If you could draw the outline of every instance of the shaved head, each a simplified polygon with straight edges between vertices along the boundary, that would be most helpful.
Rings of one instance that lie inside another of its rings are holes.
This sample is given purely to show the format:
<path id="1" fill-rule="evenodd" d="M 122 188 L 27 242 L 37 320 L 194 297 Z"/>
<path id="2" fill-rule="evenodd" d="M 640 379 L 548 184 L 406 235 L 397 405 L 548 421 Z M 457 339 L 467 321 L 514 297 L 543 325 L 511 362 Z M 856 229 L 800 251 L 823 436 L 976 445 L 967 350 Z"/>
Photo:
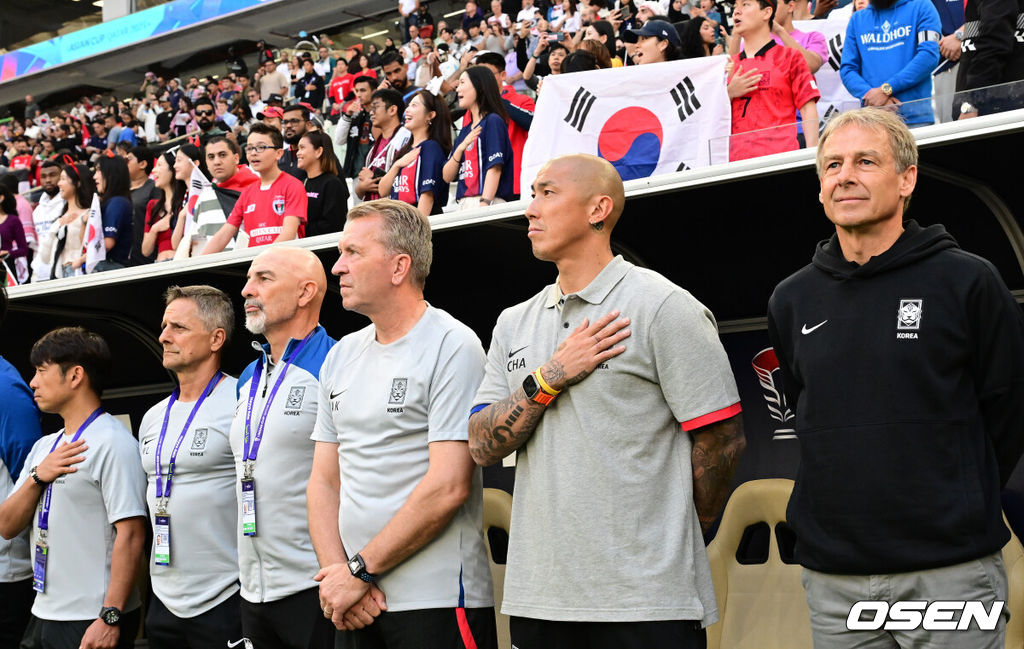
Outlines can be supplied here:
<path id="1" fill-rule="evenodd" d="M 265 335 L 281 327 L 290 327 L 294 323 L 308 320 L 317 321 L 326 290 L 326 274 L 318 258 L 310 250 L 286 245 L 271 245 L 254 258 L 247 273 L 247 281 L 242 293 L 246 300 L 246 327 L 250 332 Z"/>
<path id="2" fill-rule="evenodd" d="M 311 281 L 315 283 L 317 288 L 317 310 L 326 292 L 327 284 L 326 274 L 322 264 L 315 254 L 307 249 L 284 245 L 270 246 L 256 257 L 252 263 L 252 267 L 263 266 L 271 268 L 280 276 L 290 276 L 302 283 Z"/>
<path id="3" fill-rule="evenodd" d="M 611 209 L 604 221 L 608 235 L 616 224 L 624 209 L 625 202 L 624 187 L 619 173 L 607 160 L 590 154 L 570 154 L 557 157 L 545 164 L 541 171 L 572 183 L 582 202 L 585 203 L 596 197 L 605 196 L 611 200 Z"/>

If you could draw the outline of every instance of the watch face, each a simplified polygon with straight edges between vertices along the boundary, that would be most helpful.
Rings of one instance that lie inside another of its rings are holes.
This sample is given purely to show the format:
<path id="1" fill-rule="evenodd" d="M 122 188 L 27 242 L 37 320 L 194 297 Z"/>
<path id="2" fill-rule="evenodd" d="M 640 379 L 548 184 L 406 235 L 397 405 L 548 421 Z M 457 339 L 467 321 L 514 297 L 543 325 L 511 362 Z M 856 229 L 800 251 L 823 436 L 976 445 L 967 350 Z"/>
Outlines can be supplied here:
<path id="1" fill-rule="evenodd" d="M 107 609 L 102 613 L 102 617 L 105 623 L 109 625 L 115 625 L 119 622 L 120 616 L 119 612 L 115 609 Z"/>
<path id="2" fill-rule="evenodd" d="M 360 562 L 356 559 L 352 559 L 348 562 L 348 566 L 352 574 L 355 575 L 360 571 Z"/>
<path id="3" fill-rule="evenodd" d="M 533 374 L 529 374 L 523 381 L 523 388 L 528 398 L 532 399 L 540 392 L 540 387 Z"/>

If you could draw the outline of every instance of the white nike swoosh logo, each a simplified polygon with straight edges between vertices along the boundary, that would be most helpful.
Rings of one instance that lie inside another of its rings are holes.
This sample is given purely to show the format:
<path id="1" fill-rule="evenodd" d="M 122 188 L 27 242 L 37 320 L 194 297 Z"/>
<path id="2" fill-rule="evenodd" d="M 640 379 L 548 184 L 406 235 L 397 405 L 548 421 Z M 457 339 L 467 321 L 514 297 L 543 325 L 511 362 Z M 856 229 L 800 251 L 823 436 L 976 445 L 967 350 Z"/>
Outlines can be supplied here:
<path id="1" fill-rule="evenodd" d="M 827 319 L 812 327 L 808 327 L 805 323 L 802 328 L 801 332 L 804 336 L 811 333 L 822 326 L 828 322 Z"/>

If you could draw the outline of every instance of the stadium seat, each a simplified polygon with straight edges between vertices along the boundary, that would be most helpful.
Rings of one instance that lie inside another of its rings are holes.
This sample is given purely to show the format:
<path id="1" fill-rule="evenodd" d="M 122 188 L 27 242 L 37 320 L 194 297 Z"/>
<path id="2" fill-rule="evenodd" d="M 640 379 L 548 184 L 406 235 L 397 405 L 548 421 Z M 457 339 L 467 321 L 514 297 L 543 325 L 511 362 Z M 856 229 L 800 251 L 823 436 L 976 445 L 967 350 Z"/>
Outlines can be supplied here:
<path id="1" fill-rule="evenodd" d="M 1021 649 L 1024 645 L 1024 547 L 1016 535 L 1011 530 L 1011 538 L 1001 551 L 1008 579 L 1008 601 L 1006 605 L 1012 614 L 1006 628 L 1006 640 L 1005 645 L 1007 649 Z"/>
<path id="2" fill-rule="evenodd" d="M 483 528 L 486 539 L 491 528 L 497 528 L 509 533 L 512 507 L 512 496 L 504 490 L 486 487 L 483 491 Z M 495 611 L 497 627 L 498 645 L 499 649 L 511 649 L 508 616 L 503 615 L 500 611 L 503 595 L 505 564 L 495 563 L 490 542 L 488 538 L 487 546 L 493 580 Z"/>
<path id="3" fill-rule="evenodd" d="M 708 649 L 812 649 L 812 644 L 808 609 L 801 580 L 801 566 L 782 562 L 778 536 L 778 524 L 785 522 L 786 508 L 794 481 L 785 479 L 764 479 L 741 483 L 728 500 L 718 532 L 708 549 L 720 621 L 708 628 Z M 759 524 L 761 528 L 767 527 L 767 552 L 757 564 L 738 556 L 741 544 L 747 545 L 750 539 L 748 529 Z"/>

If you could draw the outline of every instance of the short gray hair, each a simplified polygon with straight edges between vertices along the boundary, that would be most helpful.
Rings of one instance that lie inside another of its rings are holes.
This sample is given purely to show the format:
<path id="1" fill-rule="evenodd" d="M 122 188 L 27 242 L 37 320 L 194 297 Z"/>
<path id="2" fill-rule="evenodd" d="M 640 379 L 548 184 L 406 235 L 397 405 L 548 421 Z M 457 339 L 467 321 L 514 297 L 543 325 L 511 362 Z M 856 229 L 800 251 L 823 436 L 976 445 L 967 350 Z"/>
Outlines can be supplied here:
<path id="1" fill-rule="evenodd" d="M 234 328 L 235 320 L 233 306 L 227 294 L 217 288 L 207 285 L 193 285 L 184 287 L 174 286 L 169 287 L 164 294 L 165 306 L 169 305 L 176 300 L 181 299 L 192 300 L 196 305 L 199 317 L 205 327 L 211 332 L 219 328 L 225 330 L 225 344 L 230 342 Z"/>
<path id="2" fill-rule="evenodd" d="M 432 246 L 430 221 L 418 209 L 409 204 L 391 199 L 379 199 L 358 204 L 348 212 L 347 220 L 376 215 L 382 216 L 384 224 L 379 241 L 390 254 L 408 254 L 411 259 L 411 276 L 416 285 L 422 289 L 429 274 L 432 261 Z"/>
<path id="3" fill-rule="evenodd" d="M 818 142 L 816 161 L 817 174 L 820 179 L 824 171 L 824 145 L 837 130 L 853 125 L 883 132 L 888 137 L 897 173 L 902 173 L 910 167 L 918 165 L 918 149 L 913 135 L 899 115 L 892 110 L 874 107 L 866 107 L 839 114 L 828 122 Z M 910 196 L 904 198 L 904 214 L 909 207 Z"/>

